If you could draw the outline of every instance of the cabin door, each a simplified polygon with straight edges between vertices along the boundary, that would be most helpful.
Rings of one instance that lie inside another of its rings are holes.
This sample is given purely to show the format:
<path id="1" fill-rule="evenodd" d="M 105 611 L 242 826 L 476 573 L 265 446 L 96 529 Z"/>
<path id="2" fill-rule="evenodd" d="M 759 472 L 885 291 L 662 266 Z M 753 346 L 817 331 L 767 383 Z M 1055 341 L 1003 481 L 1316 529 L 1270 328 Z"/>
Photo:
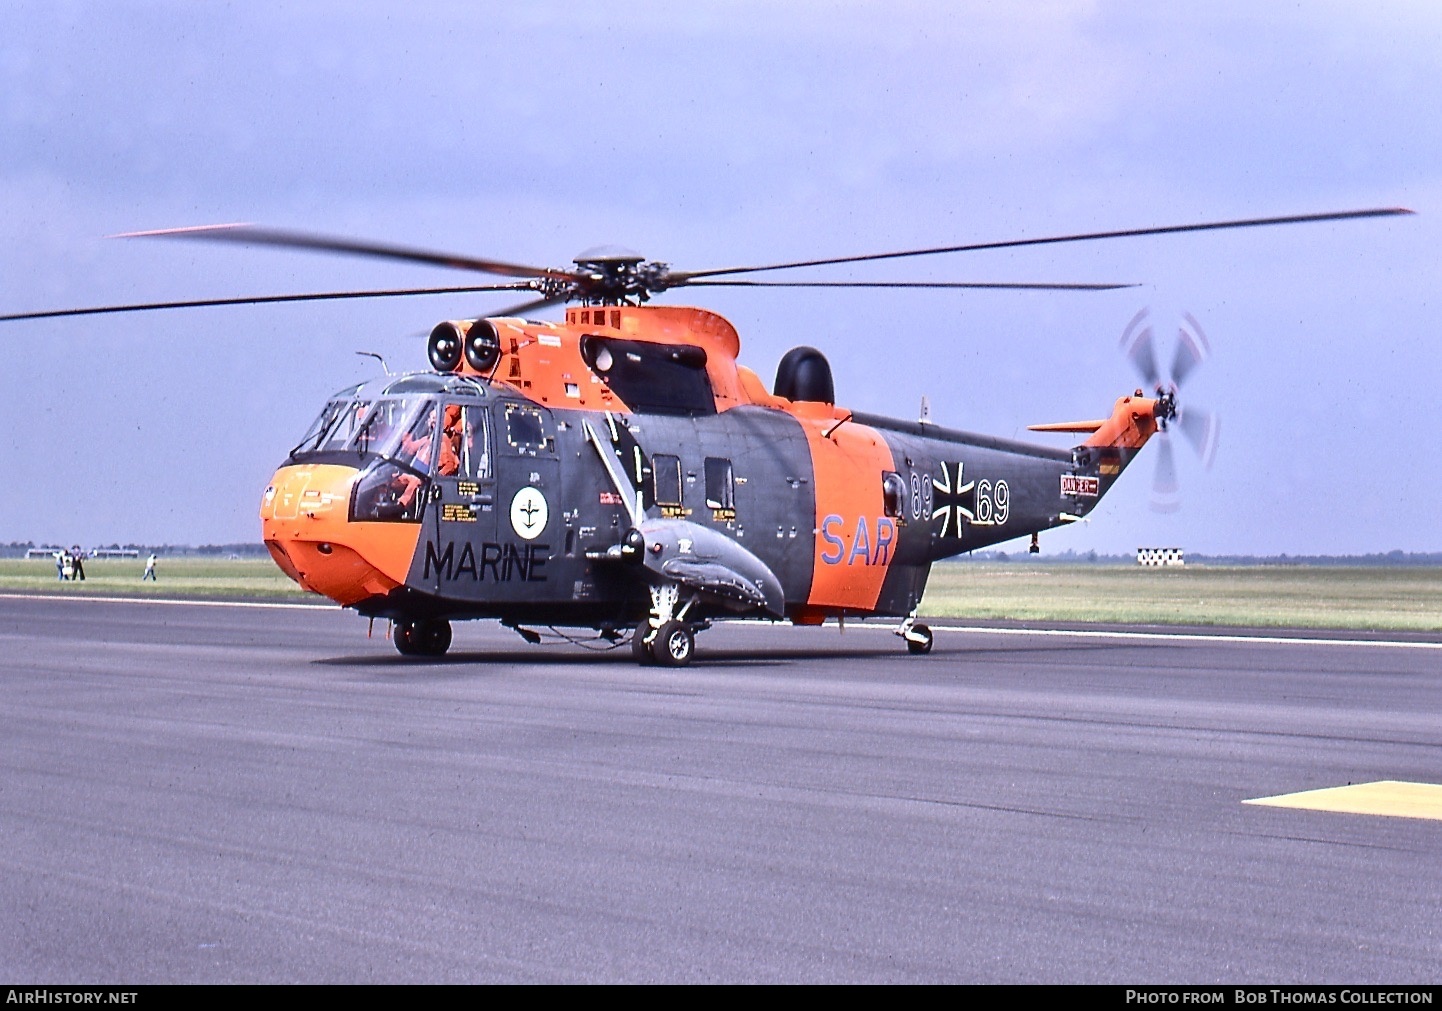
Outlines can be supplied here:
<path id="1" fill-rule="evenodd" d="M 430 572 L 436 592 L 446 596 L 473 599 L 494 596 L 487 584 L 485 564 L 489 556 L 498 556 L 497 531 L 497 482 L 494 469 L 493 426 L 489 408 L 478 404 L 447 403 L 442 410 L 440 432 L 432 462 L 431 513 L 429 521 L 433 526 L 436 561 Z"/>

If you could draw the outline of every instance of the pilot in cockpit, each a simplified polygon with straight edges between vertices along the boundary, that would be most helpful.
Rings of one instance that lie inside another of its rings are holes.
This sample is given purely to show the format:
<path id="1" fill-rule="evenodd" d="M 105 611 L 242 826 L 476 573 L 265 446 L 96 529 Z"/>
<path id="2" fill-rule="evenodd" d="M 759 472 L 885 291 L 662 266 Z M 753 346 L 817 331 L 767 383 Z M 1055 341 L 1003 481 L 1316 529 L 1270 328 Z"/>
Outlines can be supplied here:
<path id="1" fill-rule="evenodd" d="M 421 475 L 428 475 L 430 471 L 430 452 L 434 437 L 436 414 L 434 406 L 429 406 L 408 431 L 402 434 L 397 460 L 411 467 Z M 399 471 L 395 479 L 398 486 L 397 502 L 408 512 L 412 506 L 417 493 L 424 482 L 424 478 L 405 471 Z"/>

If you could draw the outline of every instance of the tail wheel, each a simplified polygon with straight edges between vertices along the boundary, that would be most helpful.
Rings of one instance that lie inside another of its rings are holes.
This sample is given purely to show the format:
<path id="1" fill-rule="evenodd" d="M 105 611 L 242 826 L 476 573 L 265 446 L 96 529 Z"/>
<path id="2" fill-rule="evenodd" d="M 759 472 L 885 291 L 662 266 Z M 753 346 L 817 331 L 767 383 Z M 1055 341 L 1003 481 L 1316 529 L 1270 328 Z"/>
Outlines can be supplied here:
<path id="1" fill-rule="evenodd" d="M 656 662 L 664 666 L 681 667 L 688 665 L 693 657 L 695 645 L 694 635 L 689 626 L 682 622 L 670 621 L 663 624 L 652 643 L 652 649 Z"/>
<path id="2" fill-rule="evenodd" d="M 442 656 L 447 652 L 452 640 L 452 630 L 449 622 L 443 619 L 420 619 L 422 620 L 397 622 L 394 632 L 393 641 L 398 652 L 407 656 Z"/>
<path id="3" fill-rule="evenodd" d="M 631 640 L 631 648 L 633 656 L 637 663 L 643 666 L 650 666 L 655 665 L 657 661 L 651 644 L 646 643 L 645 638 L 650 631 L 649 623 L 642 621 L 634 630 Z M 659 637 L 655 641 L 659 643 Z"/>
<path id="4" fill-rule="evenodd" d="M 913 655 L 925 655 L 931 651 L 933 643 L 933 634 L 929 627 L 923 624 L 915 624 L 905 633 L 905 638 L 908 652 Z"/>

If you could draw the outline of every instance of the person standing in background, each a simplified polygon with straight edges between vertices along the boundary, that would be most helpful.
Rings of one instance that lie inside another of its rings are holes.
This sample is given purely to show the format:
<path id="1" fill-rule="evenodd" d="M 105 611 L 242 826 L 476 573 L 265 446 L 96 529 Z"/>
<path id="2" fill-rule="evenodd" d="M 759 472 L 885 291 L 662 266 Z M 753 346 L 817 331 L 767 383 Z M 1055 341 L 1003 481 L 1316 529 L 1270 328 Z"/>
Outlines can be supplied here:
<path id="1" fill-rule="evenodd" d="M 152 581 L 156 581 L 155 566 L 157 560 L 156 555 L 152 552 L 148 557 L 142 577 L 142 581 L 148 580 Z"/>

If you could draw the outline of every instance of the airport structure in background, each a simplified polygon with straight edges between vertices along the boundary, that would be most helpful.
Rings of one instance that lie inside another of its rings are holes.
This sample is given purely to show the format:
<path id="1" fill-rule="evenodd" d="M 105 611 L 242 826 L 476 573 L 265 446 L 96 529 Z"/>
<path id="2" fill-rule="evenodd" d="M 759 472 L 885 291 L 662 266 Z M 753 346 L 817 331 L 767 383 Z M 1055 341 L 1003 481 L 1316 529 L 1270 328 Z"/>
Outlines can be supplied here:
<path id="1" fill-rule="evenodd" d="M 1149 548 L 1139 547 L 1137 551 L 1137 564 L 1144 566 L 1181 566 L 1185 564 L 1183 549 L 1177 547 L 1163 548 Z"/>

